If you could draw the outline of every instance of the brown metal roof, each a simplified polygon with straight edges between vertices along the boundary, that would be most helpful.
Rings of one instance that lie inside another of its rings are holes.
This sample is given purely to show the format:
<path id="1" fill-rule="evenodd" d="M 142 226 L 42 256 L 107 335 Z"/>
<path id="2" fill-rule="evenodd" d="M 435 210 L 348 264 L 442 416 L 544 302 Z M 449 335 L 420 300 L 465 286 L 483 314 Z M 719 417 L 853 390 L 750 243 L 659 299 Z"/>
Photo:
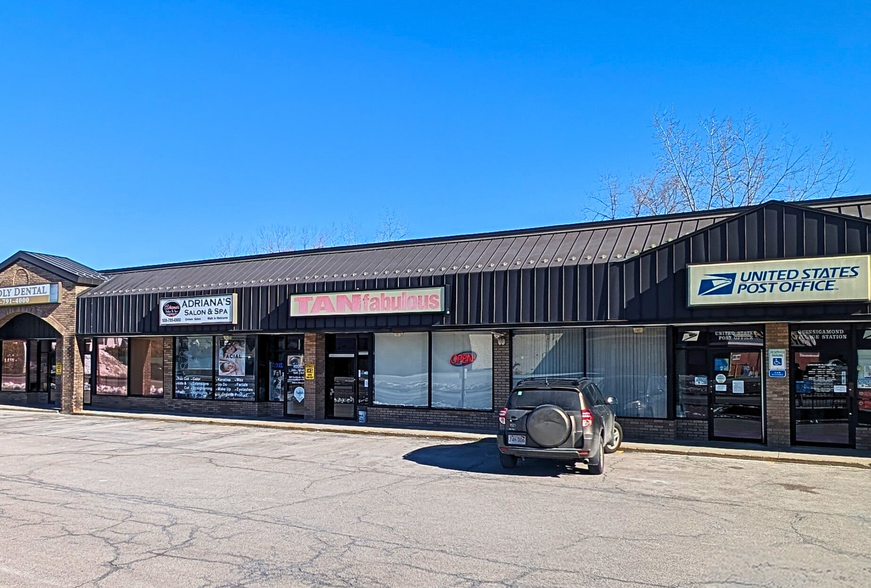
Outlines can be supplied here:
<path id="1" fill-rule="evenodd" d="M 98 274 L 109 279 L 81 296 L 88 297 L 151 292 L 167 293 L 267 285 L 286 285 L 328 282 L 339 279 L 365 279 L 420 276 L 425 277 L 480 272 L 610 263 L 631 258 L 749 209 L 739 208 L 569 225 L 505 232 L 314 250 L 105 271 Z M 803 206 L 864 218 L 871 218 L 871 196 L 801 202 Z"/>

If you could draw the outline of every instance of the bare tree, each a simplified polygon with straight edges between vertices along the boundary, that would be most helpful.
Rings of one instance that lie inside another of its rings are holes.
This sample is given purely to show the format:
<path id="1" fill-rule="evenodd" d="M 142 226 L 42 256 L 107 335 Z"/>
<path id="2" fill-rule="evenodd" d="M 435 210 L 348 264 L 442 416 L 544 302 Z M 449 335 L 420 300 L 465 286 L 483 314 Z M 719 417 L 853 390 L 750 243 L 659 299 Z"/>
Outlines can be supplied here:
<path id="1" fill-rule="evenodd" d="M 583 215 L 591 220 L 613 220 L 623 216 L 624 211 L 623 194 L 618 176 L 611 174 L 599 176 L 599 186 L 598 191 L 589 195 L 589 199 L 593 202 L 592 206 L 585 207 L 583 211 Z"/>
<path id="2" fill-rule="evenodd" d="M 396 212 L 394 209 L 384 208 L 380 220 L 380 225 L 375 234 L 375 240 L 383 242 L 400 240 L 406 237 L 408 233 L 408 226 Z"/>
<path id="3" fill-rule="evenodd" d="M 615 210 L 627 209 L 632 215 L 658 214 L 752 205 L 772 199 L 799 200 L 834 196 L 842 192 L 845 184 L 852 176 L 853 162 L 833 147 L 830 136 L 826 134 L 817 148 L 802 145 L 784 129 L 775 137 L 768 128 L 763 127 L 755 115 L 749 112 L 737 120 L 730 117 L 721 119 L 713 115 L 700 121 L 697 129 L 689 129 L 680 123 L 672 111 L 654 115 L 653 129 L 657 142 L 656 165 L 651 173 L 636 177 L 622 191 L 614 176 L 606 176 L 604 197 L 598 198 L 600 216 L 613 217 Z"/>
<path id="4" fill-rule="evenodd" d="M 249 253 L 250 248 L 245 244 L 243 236 L 236 238 L 232 232 L 222 237 L 220 237 L 213 248 L 213 252 L 215 256 L 223 258 L 240 256 Z"/>
<path id="5" fill-rule="evenodd" d="M 355 245 L 365 242 L 360 226 L 355 217 L 349 217 L 348 220 L 337 227 L 334 226 L 333 232 L 336 236 L 336 245 Z"/>
<path id="6" fill-rule="evenodd" d="M 294 232 L 293 228 L 286 225 L 277 225 L 262 226 L 257 229 L 254 237 L 252 249 L 257 253 L 277 253 L 295 250 L 294 236 Z"/>
<path id="7" fill-rule="evenodd" d="M 219 257 L 228 257 L 249 254 L 275 253 L 299 250 L 305 250 L 344 245 L 352 245 L 375 241 L 391 241 L 404 238 L 408 231 L 408 226 L 394 210 L 384 209 L 379 227 L 371 237 L 364 235 L 357 220 L 350 216 L 343 224 L 332 223 L 329 227 L 321 227 L 310 225 L 299 227 L 277 224 L 258 227 L 249 241 L 242 237 L 236 238 L 232 233 L 220 238 L 213 249 L 215 255 Z"/>
<path id="8" fill-rule="evenodd" d="M 299 229 L 297 233 L 300 249 L 306 250 L 309 249 L 318 249 L 330 246 L 334 244 L 334 239 L 330 229 L 324 229 L 314 226 L 306 226 Z"/>

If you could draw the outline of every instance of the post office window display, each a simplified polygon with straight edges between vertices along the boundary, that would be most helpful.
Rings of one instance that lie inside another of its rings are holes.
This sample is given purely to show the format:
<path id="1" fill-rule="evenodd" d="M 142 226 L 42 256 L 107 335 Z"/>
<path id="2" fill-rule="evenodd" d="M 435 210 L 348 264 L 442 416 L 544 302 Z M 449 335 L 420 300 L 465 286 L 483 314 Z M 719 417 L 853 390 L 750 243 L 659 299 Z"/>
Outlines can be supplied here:
<path id="1" fill-rule="evenodd" d="M 162 397 L 164 392 L 163 381 L 164 372 L 163 367 L 163 338 L 132 338 L 130 342 L 130 388 L 129 395 L 139 395 L 149 397 Z"/>
<path id="2" fill-rule="evenodd" d="M 378 405 L 409 406 L 428 406 L 429 386 L 429 341 L 427 333 L 388 333 L 375 335 L 374 393 L 373 404 Z"/>
<path id="3" fill-rule="evenodd" d="M 662 327 L 646 327 L 639 329 L 619 327 L 615 328 L 587 328 L 587 376 L 596 383 L 605 397 L 615 398 L 614 408 L 617 416 L 659 418 L 667 418 L 667 348 L 666 329 Z"/>
<path id="4" fill-rule="evenodd" d="M 214 399 L 233 400 L 255 400 L 256 390 L 255 368 L 256 362 L 255 350 L 256 346 L 256 337 L 234 336 L 222 336 L 216 338 L 215 355 L 217 373 Z"/>
<path id="5" fill-rule="evenodd" d="M 97 338 L 97 346 L 98 354 L 97 363 L 96 394 L 101 395 L 110 395 L 127 396 L 129 354 L 129 342 L 127 338 L 110 337 L 110 338 Z"/>
<path id="6" fill-rule="evenodd" d="M 208 399 L 213 397 L 214 349 L 214 337 L 176 337 L 175 342 L 175 398 Z"/>
<path id="7" fill-rule="evenodd" d="M 432 335 L 432 406 L 438 408 L 450 408 L 480 410 L 491 410 L 493 405 L 492 348 L 492 335 L 488 333 L 458 333 L 439 332 Z"/>
<path id="8" fill-rule="evenodd" d="M 23 340 L 7 340 L 2 342 L 2 363 L 0 379 L 2 382 L 2 390 L 16 392 L 26 390 L 27 367 L 26 356 L 26 342 Z"/>

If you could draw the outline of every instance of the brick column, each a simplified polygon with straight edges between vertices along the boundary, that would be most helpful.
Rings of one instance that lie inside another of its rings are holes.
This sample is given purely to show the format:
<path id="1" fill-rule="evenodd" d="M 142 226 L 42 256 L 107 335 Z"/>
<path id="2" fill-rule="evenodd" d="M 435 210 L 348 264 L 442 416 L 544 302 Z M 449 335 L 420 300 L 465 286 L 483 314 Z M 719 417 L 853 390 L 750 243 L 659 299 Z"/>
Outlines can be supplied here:
<path id="1" fill-rule="evenodd" d="M 326 355 L 325 344 L 325 335 L 316 333 L 306 333 L 304 344 L 304 361 L 306 365 L 311 364 L 315 365 L 315 380 L 305 380 L 304 386 L 306 393 L 304 401 L 305 420 L 319 420 L 325 418 L 326 389 L 325 384 L 325 359 Z"/>
<path id="2" fill-rule="evenodd" d="M 498 410 L 506 405 L 512 386 L 511 343 L 510 333 L 507 331 L 494 331 L 493 346 L 493 375 L 494 409 Z"/>
<path id="3" fill-rule="evenodd" d="M 765 344 L 766 352 L 763 361 L 765 405 L 767 428 L 767 445 L 774 447 L 789 447 L 791 443 L 790 424 L 791 426 L 790 385 L 792 377 L 792 370 L 788 359 L 786 368 L 787 378 L 768 378 L 768 350 L 773 349 L 785 349 L 789 359 L 789 325 L 785 323 L 766 323 Z"/>
<path id="4" fill-rule="evenodd" d="M 83 365 L 76 336 L 68 336 L 57 339 L 56 362 L 61 363 L 61 372 L 57 377 L 56 385 L 59 391 L 60 406 L 61 412 L 67 414 L 80 413 L 83 409 Z"/>

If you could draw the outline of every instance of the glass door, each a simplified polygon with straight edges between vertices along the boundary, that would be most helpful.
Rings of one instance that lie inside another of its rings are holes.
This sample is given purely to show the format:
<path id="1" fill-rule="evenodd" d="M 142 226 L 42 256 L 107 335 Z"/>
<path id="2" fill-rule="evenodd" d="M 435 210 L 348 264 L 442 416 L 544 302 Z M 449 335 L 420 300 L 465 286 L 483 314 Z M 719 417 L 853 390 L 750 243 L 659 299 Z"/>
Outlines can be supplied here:
<path id="1" fill-rule="evenodd" d="M 48 392 L 48 403 L 56 403 L 58 400 L 58 393 L 56 383 L 55 365 L 56 363 L 56 341 L 52 340 L 39 340 L 37 345 L 38 351 L 38 385 L 40 392 Z"/>
<path id="2" fill-rule="evenodd" d="M 815 328 L 811 329 L 795 329 L 791 331 L 793 378 L 792 402 L 793 426 L 793 440 L 797 444 L 852 446 L 854 430 L 852 424 L 852 393 L 854 384 L 849 365 L 852 347 L 850 328 Z"/>
<path id="3" fill-rule="evenodd" d="M 92 365 L 93 339 L 86 339 L 83 343 L 82 353 L 83 367 L 83 405 L 90 405 L 92 401 L 92 380 L 93 374 Z"/>
<path id="4" fill-rule="evenodd" d="M 354 419 L 356 415 L 357 391 L 357 335 L 327 335 L 326 380 L 327 394 L 325 411 L 327 418 L 346 419 Z"/>
<path id="5" fill-rule="evenodd" d="M 710 393 L 710 431 L 712 439 L 739 440 L 754 442 L 763 442 L 762 348 L 728 348 L 710 350 L 710 376 L 708 380 Z"/>

